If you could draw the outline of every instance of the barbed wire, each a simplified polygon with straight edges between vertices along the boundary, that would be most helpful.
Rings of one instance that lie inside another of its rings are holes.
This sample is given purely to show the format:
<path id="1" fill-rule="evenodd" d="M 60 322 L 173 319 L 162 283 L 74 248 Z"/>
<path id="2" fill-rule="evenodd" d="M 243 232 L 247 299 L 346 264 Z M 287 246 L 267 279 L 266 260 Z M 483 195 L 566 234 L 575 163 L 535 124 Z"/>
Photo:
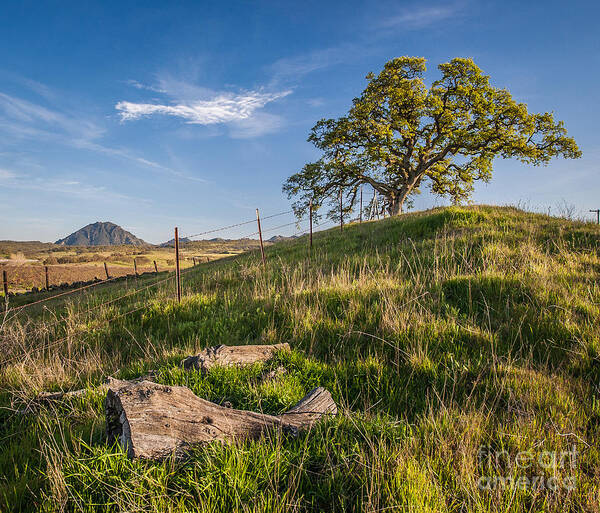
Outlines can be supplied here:
<path id="1" fill-rule="evenodd" d="M 123 299 L 133 296 L 138 293 L 172 280 L 176 277 L 174 273 L 173 275 L 161 280 L 155 282 L 147 286 L 138 288 L 123 295 L 93 306 L 93 307 L 74 313 L 72 317 L 78 317 L 85 314 L 90 313 L 103 307 L 117 302 Z M 62 318 L 43 326 L 45 329 L 49 329 L 66 321 L 67 319 Z M 8 322 L 14 318 L 13 316 L 5 321 Z M 33 332 L 26 332 L 25 335 L 26 336 Z M 3 329 L 6 325 L 4 323 L 2 327 Z"/>
<path id="2" fill-rule="evenodd" d="M 191 238 L 209 234 L 218 232 L 245 225 L 252 223 L 257 222 L 255 218 L 250 220 L 238 223 L 206 231 L 195 234 L 189 235 L 181 235 L 184 237 Z M 272 218 L 291 213 L 294 211 L 289 209 L 288 211 L 278 213 L 263 217 L 261 217 L 261 220 L 271 219 Z"/>
<path id="3" fill-rule="evenodd" d="M 237 227 L 256 222 L 256 219 L 251 219 L 253 220 L 246 221 L 231 225 L 198 233 L 190 235 L 181 235 L 181 238 L 192 238 L 217 232 L 226 230 Z"/>
<path id="4" fill-rule="evenodd" d="M 57 294 L 52 295 L 45 298 L 10 309 L 9 311 L 18 312 L 26 308 L 67 295 L 82 291 L 93 287 L 102 284 L 108 283 L 113 281 L 125 277 L 123 276 L 115 276 L 108 279 L 95 282 L 78 288 L 67 291 Z M 132 275 L 124 275 L 127 276 L 134 276 Z"/>
<path id="5" fill-rule="evenodd" d="M 262 233 L 266 233 L 279 229 L 293 225 L 296 225 L 306 221 L 306 219 L 301 219 L 303 220 L 300 220 L 285 224 L 274 227 L 269 228 L 262 230 Z"/>
<path id="6" fill-rule="evenodd" d="M 121 296 L 103 303 L 85 311 L 75 314 L 78 315 L 96 310 L 106 305 L 113 303 L 122 299 L 136 294 L 142 291 L 161 284 L 173 279 L 176 277 L 174 270 L 173 275 L 169 277 Z M 28 354 L 45 350 L 55 347 L 69 338 L 76 335 L 70 334 L 48 344 L 44 345 L 41 347 L 29 350 Z M 145 303 L 139 307 L 124 313 L 120 314 L 109 319 L 102 320 L 101 325 L 112 321 L 138 311 L 148 306 L 147 303 Z M 5 365 L 19 358 L 19 355 L 15 355 L 0 362 L 0 365 Z M 195 268 L 191 267 L 184 270 L 179 274 L 186 274 Z M 64 321 L 63 319 L 56 322 L 58 323 Z M 84 336 L 87 332 L 83 332 Z"/>
<path id="7" fill-rule="evenodd" d="M 40 347 L 28 350 L 27 355 L 28 356 L 33 353 L 35 353 L 56 347 L 63 342 L 67 340 L 71 337 L 76 336 L 73 334 L 69 334 L 49 344 L 44 345 Z M 111 318 L 100 321 L 100 326 L 130 314 L 134 313 L 143 309 L 147 307 L 147 304 L 144 304 L 139 307 L 118 315 Z M 22 356 L 20 355 L 15 355 L 1 361 L 0 364 L 2 366 L 6 365 L 16 360 Z M 87 332 L 83 332 L 83 336 L 89 333 L 89 329 Z"/>

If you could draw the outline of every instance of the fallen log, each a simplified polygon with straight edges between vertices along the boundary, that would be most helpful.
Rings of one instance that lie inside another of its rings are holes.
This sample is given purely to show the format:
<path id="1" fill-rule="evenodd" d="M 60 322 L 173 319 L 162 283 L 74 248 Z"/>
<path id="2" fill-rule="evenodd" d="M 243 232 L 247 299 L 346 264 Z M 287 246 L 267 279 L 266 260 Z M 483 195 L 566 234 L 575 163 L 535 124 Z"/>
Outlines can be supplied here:
<path id="1" fill-rule="evenodd" d="M 226 366 L 236 365 L 241 366 L 266 361 L 273 357 L 275 351 L 289 351 L 290 347 L 288 343 L 271 345 L 253 345 L 231 346 L 220 345 L 207 348 L 202 352 L 196 355 L 185 358 L 182 363 L 184 370 L 200 370 L 204 373 L 215 365 Z"/>
<path id="2" fill-rule="evenodd" d="M 89 390 L 88 388 L 85 388 L 76 390 L 56 392 L 40 392 L 33 400 L 37 402 L 56 401 L 58 400 L 84 396 Z M 128 384 L 137 383 L 144 381 L 153 381 L 157 372 L 151 370 L 148 374 L 131 380 L 121 380 L 108 376 L 98 388 L 99 391 L 107 390 L 111 386 L 124 386 Z"/>
<path id="3" fill-rule="evenodd" d="M 337 407 L 329 392 L 323 388 L 315 388 L 296 405 L 283 415 L 275 416 L 223 407 L 198 397 L 188 388 L 179 386 L 166 386 L 147 381 L 141 383 L 110 386 L 105 401 L 108 442 L 118 441 L 131 458 L 159 459 L 173 454 L 180 456 L 193 446 L 214 441 L 231 441 L 258 438 L 268 430 L 277 429 L 295 435 L 301 430 L 308 428 L 324 416 L 337 414 Z"/>
<path id="4" fill-rule="evenodd" d="M 206 373 L 213 365 L 248 365 L 261 361 L 268 361 L 277 350 L 287 351 L 291 350 L 288 343 L 270 345 L 225 346 L 223 345 L 210 347 L 197 355 L 188 357 L 183 360 L 184 369 L 189 370 L 195 369 Z M 48 402 L 83 396 L 88 392 L 89 388 L 78 389 L 78 390 L 54 392 L 41 392 L 32 400 L 36 402 Z M 109 376 L 97 389 L 106 391 L 110 385 L 119 382 L 124 384 L 135 383 L 146 380 L 153 381 L 156 375 L 156 371 L 151 371 L 146 375 L 126 381 L 116 379 Z M 286 373 L 286 369 L 280 365 L 277 369 L 264 373 L 262 377 L 262 381 L 273 379 Z"/>

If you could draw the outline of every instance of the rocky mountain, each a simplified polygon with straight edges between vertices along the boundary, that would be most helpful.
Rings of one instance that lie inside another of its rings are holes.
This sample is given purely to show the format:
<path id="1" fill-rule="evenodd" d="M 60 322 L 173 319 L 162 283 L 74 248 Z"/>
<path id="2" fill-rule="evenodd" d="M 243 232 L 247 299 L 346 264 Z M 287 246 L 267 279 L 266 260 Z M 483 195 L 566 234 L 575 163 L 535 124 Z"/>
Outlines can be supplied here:
<path id="1" fill-rule="evenodd" d="M 116 245 L 132 245 L 139 246 L 147 244 L 145 242 L 119 226 L 110 222 L 98 222 L 88 225 L 80 229 L 66 237 L 57 241 L 55 244 L 71 246 L 93 246 Z"/>

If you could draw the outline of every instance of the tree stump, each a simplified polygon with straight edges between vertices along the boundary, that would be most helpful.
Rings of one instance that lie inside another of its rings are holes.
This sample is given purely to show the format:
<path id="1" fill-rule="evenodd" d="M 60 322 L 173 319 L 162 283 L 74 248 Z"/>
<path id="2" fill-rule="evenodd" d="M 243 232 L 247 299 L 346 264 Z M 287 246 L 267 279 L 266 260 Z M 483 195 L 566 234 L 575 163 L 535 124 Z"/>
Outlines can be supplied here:
<path id="1" fill-rule="evenodd" d="M 223 407 L 198 397 L 187 387 L 160 385 L 146 380 L 135 384 L 125 383 L 122 387 L 117 383 L 109 387 L 105 403 L 107 426 L 107 436 L 110 443 L 118 440 L 130 458 L 160 459 L 173 454 L 180 456 L 188 449 L 196 445 L 216 441 L 232 441 L 258 438 L 268 430 L 277 429 L 295 435 L 301 430 L 308 428 L 323 417 L 337 414 L 337 407 L 329 392 L 323 388 L 314 389 L 289 411 L 279 416 L 275 416 Z"/>
<path id="2" fill-rule="evenodd" d="M 202 352 L 196 355 L 185 358 L 182 363 L 185 370 L 201 370 L 204 374 L 212 367 L 216 365 L 227 366 L 237 365 L 241 366 L 269 360 L 277 350 L 290 351 L 289 343 L 284 343 L 272 345 L 253 345 L 231 346 L 220 345 L 207 348 Z"/>

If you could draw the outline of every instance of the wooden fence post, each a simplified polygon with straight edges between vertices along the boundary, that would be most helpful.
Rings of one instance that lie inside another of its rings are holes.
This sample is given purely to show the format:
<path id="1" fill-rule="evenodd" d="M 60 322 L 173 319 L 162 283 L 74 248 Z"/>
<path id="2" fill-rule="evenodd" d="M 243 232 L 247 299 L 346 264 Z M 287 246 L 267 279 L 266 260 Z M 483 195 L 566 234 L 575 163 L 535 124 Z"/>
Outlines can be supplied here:
<path id="1" fill-rule="evenodd" d="M 363 211 L 363 190 L 361 185 L 360 192 L 360 209 L 359 218 L 359 222 L 362 223 Z"/>
<path id="2" fill-rule="evenodd" d="M 110 279 L 110 277 L 108 269 L 107 264 L 108 263 L 104 262 L 104 267 L 107 281 L 108 280 Z"/>
<path id="3" fill-rule="evenodd" d="M 174 239 L 175 243 L 176 263 L 176 278 L 177 298 L 178 302 L 181 302 L 181 287 L 180 274 L 179 251 L 179 244 L 178 229 L 179 228 L 175 227 L 175 234 Z"/>
<path id="4" fill-rule="evenodd" d="M 136 277 L 138 277 L 138 273 L 137 268 L 136 258 L 134 257 L 133 261 L 134 267 L 134 272 Z"/>
<path id="5" fill-rule="evenodd" d="M 8 302 L 8 282 L 7 271 L 5 270 L 3 270 L 3 287 L 5 298 L 5 302 Z"/>
<path id="6" fill-rule="evenodd" d="M 260 243 L 261 253 L 263 266 L 266 266 L 264 249 L 263 243 L 261 227 L 259 212 L 259 210 L 257 207 L 256 212 L 257 220 L 259 237 Z"/>
<path id="7" fill-rule="evenodd" d="M 49 290 L 49 270 L 48 266 L 45 266 L 45 280 L 46 290 Z"/>
<path id="8" fill-rule="evenodd" d="M 341 187 L 340 189 L 339 199 L 340 207 L 340 231 L 343 231 L 343 203 L 342 205 L 343 199 L 343 193 Z"/>
<path id="9" fill-rule="evenodd" d="M 313 211 L 312 198 L 309 203 L 309 230 L 310 234 L 309 239 L 309 246 L 312 251 L 313 241 Z"/>
<path id="10" fill-rule="evenodd" d="M 156 261 L 154 259 L 153 264 L 154 262 L 155 273 L 158 273 L 158 270 Z"/>

